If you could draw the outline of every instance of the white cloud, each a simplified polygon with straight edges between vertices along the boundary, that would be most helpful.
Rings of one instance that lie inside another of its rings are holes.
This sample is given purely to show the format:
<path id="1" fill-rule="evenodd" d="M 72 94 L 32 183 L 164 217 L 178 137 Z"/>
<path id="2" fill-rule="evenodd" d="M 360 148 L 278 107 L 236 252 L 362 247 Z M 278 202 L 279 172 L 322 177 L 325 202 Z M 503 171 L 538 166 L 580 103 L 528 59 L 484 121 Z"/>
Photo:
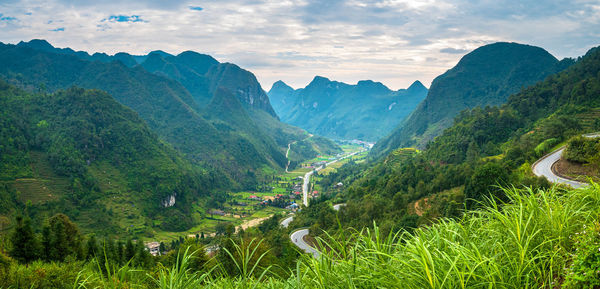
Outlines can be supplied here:
<path id="1" fill-rule="evenodd" d="M 56 46 L 96 52 L 115 53 L 121 51 L 139 54 L 159 49 L 172 53 L 190 50 L 211 54 L 221 61 L 233 62 L 255 73 L 265 89 L 269 89 L 272 82 L 281 79 L 295 87 L 305 86 L 315 75 L 325 75 L 332 79 L 353 83 L 362 79 L 371 79 L 382 82 L 392 88 L 405 88 L 417 79 L 427 85 L 437 76 L 456 64 L 465 52 L 494 41 L 514 41 L 543 47 L 558 57 L 577 56 L 598 43 L 600 27 L 600 2 L 588 0 L 567 1 L 451 0 L 309 0 L 295 1 L 259 0 L 153 1 L 31 0 L 5 0 L 0 3 L 0 12 L 6 17 L 16 17 L 13 21 L 0 21 L 0 41 L 13 43 L 34 38 L 44 38 Z M 137 16 L 144 21 L 101 21 L 115 15 Z M 59 33 L 52 30 L 63 28 Z"/>

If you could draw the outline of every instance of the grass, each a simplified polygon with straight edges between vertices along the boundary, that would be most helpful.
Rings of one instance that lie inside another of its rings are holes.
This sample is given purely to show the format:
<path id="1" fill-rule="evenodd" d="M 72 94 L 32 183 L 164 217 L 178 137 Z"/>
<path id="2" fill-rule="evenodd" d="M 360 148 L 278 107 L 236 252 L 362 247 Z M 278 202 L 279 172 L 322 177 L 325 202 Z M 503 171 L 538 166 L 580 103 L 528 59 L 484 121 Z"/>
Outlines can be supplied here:
<path id="1" fill-rule="evenodd" d="M 589 188 L 568 191 L 557 187 L 547 190 L 505 189 L 509 202 L 505 203 L 489 200 L 479 209 L 466 212 L 460 219 L 442 219 L 430 226 L 420 228 L 411 233 L 405 231 L 384 233 L 376 226 L 358 231 L 349 229 L 336 231 L 316 239 L 320 248 L 327 248 L 318 259 L 306 254 L 302 256 L 288 278 L 282 278 L 270 273 L 271 267 L 261 261 L 265 253 L 258 254 L 262 240 L 251 240 L 235 243 L 224 252 L 234 266 L 234 272 L 226 273 L 218 262 L 200 271 L 191 271 L 189 265 L 195 254 L 187 251 L 179 256 L 173 266 L 166 268 L 159 265 L 143 274 L 128 265 L 110 268 L 104 275 L 100 269 L 85 265 L 79 273 L 70 269 L 69 278 L 64 278 L 68 288 L 368 288 L 594 288 L 595 276 L 577 275 L 576 269 L 587 264 L 577 260 L 595 260 L 599 258 L 600 231 L 585 228 L 599 228 L 600 204 L 600 186 L 594 183 Z M 23 265 L 12 266 L 6 278 L 15 278 L 15 274 L 34 274 L 42 269 L 34 263 L 31 269 Z M 582 247 L 579 236 L 587 232 L 595 234 L 585 237 L 593 241 L 589 255 L 582 255 L 577 250 Z M 59 272 L 63 266 L 48 263 Z"/>
<path id="2" fill-rule="evenodd" d="M 289 279 L 267 279 L 260 281 L 253 279 L 218 279 L 206 287 L 239 288 L 378 288 L 479 288 L 561 288 L 574 251 L 573 237 L 586 226 L 595 223 L 600 212 L 600 186 L 594 184 L 591 188 L 567 191 L 556 188 L 546 191 L 509 189 L 505 191 L 511 202 L 506 204 L 491 200 L 481 209 L 468 212 L 459 220 L 444 219 L 431 226 L 418 229 L 411 234 L 405 232 L 382 234 L 376 226 L 370 229 L 334 232 L 326 238 L 318 238 L 319 247 L 328 248 L 318 260 L 305 254 Z"/>

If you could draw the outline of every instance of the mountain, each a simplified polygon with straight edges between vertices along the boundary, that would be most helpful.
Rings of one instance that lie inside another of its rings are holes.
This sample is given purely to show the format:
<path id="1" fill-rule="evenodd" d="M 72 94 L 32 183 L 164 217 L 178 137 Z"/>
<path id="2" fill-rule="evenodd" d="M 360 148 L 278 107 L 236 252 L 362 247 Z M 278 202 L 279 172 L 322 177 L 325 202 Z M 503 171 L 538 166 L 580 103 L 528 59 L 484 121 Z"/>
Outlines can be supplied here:
<path id="1" fill-rule="evenodd" d="M 188 228 L 192 221 L 190 217 L 191 201 L 210 192 L 219 182 L 204 169 L 192 165 L 170 146 L 162 141 L 133 110 L 119 103 L 107 93 L 97 90 L 86 90 L 74 87 L 51 94 L 43 93 L 29 94 L 0 80 L 0 196 L 1 204 L 0 216 L 23 209 L 27 201 L 31 202 L 27 207 L 28 214 L 42 216 L 60 212 L 69 214 L 87 231 L 93 231 L 98 234 L 105 233 L 121 234 L 127 231 L 135 233 L 152 219 L 166 231 L 176 231 Z"/>
<path id="2" fill-rule="evenodd" d="M 295 90 L 281 81 L 274 83 L 268 94 L 274 107 L 282 121 L 305 129 L 310 132 L 336 139 L 358 139 L 370 141 L 375 141 L 387 134 L 410 113 L 425 96 L 428 91 L 419 81 L 415 81 L 409 88 L 396 91 L 391 90 L 381 83 L 368 80 L 358 82 L 355 86 L 317 76 L 304 88 Z"/>
<path id="3" fill-rule="evenodd" d="M 508 201 L 505 191 L 498 187 L 531 187 L 535 193 L 537 188 L 547 188 L 551 186 L 545 178 L 538 178 L 532 172 L 531 166 L 537 160 L 571 138 L 600 130 L 600 47 L 595 47 L 561 72 L 549 75 L 546 79 L 510 95 L 506 103 L 500 106 L 478 107 L 463 111 L 455 118 L 455 122 L 420 152 L 412 148 L 398 148 L 379 160 L 359 167 L 340 168 L 336 179 L 321 183 L 323 190 L 330 189 L 339 181 L 352 184 L 346 188 L 347 210 L 339 216 L 339 221 L 355 228 L 371 225 L 375 219 L 383 227 L 399 226 L 412 227 L 430 223 L 441 217 L 460 217 L 465 207 L 472 208 L 488 202 L 489 197 L 502 201 Z M 336 228 L 340 225 L 336 223 L 332 226 Z M 563 60 L 570 63 L 574 60 Z"/>
<path id="4" fill-rule="evenodd" d="M 232 188 L 237 184 L 248 184 L 259 181 L 264 167 L 283 168 L 287 162 L 284 157 L 287 143 L 305 138 L 305 133 L 296 128 L 289 128 L 290 133 L 284 135 L 285 139 L 277 140 L 269 134 L 258 135 L 244 131 L 238 127 L 234 133 L 223 133 L 215 122 L 205 119 L 203 108 L 182 84 L 170 78 L 149 72 L 141 66 L 129 67 L 118 61 L 106 62 L 84 60 L 75 55 L 35 49 L 21 45 L 12 45 L 0 44 L 0 75 L 12 83 L 30 90 L 54 91 L 75 85 L 86 88 L 100 89 L 106 91 L 118 101 L 136 111 L 140 116 L 159 137 L 169 143 L 189 160 L 202 166 L 210 167 L 211 171 L 227 176 L 233 181 Z M 239 153 L 236 149 L 239 144 L 257 144 L 255 158 L 238 158 Z M 245 105 L 254 110 L 264 108 L 268 103 L 255 102 Z M 257 172 L 258 179 L 244 174 L 249 170 Z M 161 53 L 151 53 L 148 59 L 162 58 Z M 202 65 L 197 64 L 187 65 L 195 71 Z M 220 80 L 223 83 L 233 86 L 233 80 Z M 183 53 L 179 57 L 185 59 L 190 56 Z M 234 116 L 230 113 L 224 113 L 223 117 Z M 217 75 L 229 75 L 231 72 L 224 72 Z M 311 157 L 316 156 L 319 152 L 313 151 Z M 219 77 L 211 79 L 218 83 Z M 256 104 L 257 109 L 253 109 L 252 104 Z M 271 116 L 273 122 L 279 122 Z M 238 180 L 234 176 L 243 177 Z M 247 95 L 243 92 L 237 95 Z"/>
<path id="5" fill-rule="evenodd" d="M 140 64 L 148 71 L 177 81 L 184 85 L 193 97 L 195 103 L 190 105 L 197 108 L 211 119 L 219 119 L 221 125 L 226 125 L 244 130 L 251 130 L 256 133 L 248 135 L 261 136 L 257 138 L 263 142 L 262 148 L 273 147 L 273 143 L 265 143 L 265 140 L 275 140 L 275 146 L 286 149 L 289 143 L 301 140 L 306 138 L 306 132 L 298 128 L 281 122 L 272 107 L 269 99 L 254 75 L 250 72 L 230 63 L 220 63 L 211 56 L 190 51 L 186 51 L 176 56 L 166 56 L 152 53 Z M 294 161 L 311 158 L 319 154 L 329 154 L 341 151 L 333 142 L 323 138 L 315 137 L 310 139 L 311 145 L 302 149 L 298 146 L 293 146 L 291 157 Z M 222 115 L 215 116 L 209 105 L 215 97 L 222 97 L 222 92 L 219 96 L 215 93 L 220 89 L 226 89 L 237 99 L 246 112 L 218 110 Z M 234 121 L 241 114 L 248 115 L 249 119 L 243 122 Z M 258 143 L 255 139 L 254 143 Z"/>
<path id="6" fill-rule="evenodd" d="M 550 74 L 558 72 L 568 66 L 569 62 L 561 62 L 542 48 L 514 43 L 495 43 L 478 48 L 464 56 L 456 66 L 434 79 L 426 98 L 407 119 L 394 129 L 392 133 L 377 143 L 373 150 L 374 155 L 382 156 L 396 148 L 410 146 L 422 147 L 445 129 L 451 125 L 455 116 L 462 110 L 477 107 L 496 106 L 505 102 L 509 95 L 517 92 L 521 89 L 542 80 Z"/>
<path id="7" fill-rule="evenodd" d="M 122 62 L 125 66 L 131 67 L 135 66 L 137 63 L 135 59 L 132 55 L 125 53 L 121 52 L 111 56 L 104 53 L 95 53 L 91 55 L 86 52 L 82 51 L 75 51 L 70 48 L 56 48 L 49 43 L 45 40 L 38 39 L 34 39 L 27 42 L 21 41 L 16 45 L 22 47 L 26 47 L 42 51 L 75 56 L 81 59 L 92 61 L 98 61 L 108 63 L 114 61 L 118 61 Z"/>
<path id="8" fill-rule="evenodd" d="M 157 53 L 151 53 L 140 65 L 147 71 L 178 81 L 190 92 L 199 108 L 203 107 L 210 102 L 212 94 L 209 88 L 209 80 L 204 76 L 212 66 L 219 64 L 218 61 L 210 56 L 196 53 L 191 51 L 182 53 L 177 56 L 169 56 L 165 58 Z"/>

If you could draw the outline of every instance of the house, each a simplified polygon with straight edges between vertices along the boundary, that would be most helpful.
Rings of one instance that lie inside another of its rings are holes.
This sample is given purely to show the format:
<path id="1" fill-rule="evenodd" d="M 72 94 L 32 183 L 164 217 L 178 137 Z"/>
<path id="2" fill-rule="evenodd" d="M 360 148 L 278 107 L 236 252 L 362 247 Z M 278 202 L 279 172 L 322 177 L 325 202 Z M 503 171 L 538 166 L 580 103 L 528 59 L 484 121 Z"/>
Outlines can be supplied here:
<path id="1" fill-rule="evenodd" d="M 247 198 L 249 199 L 254 200 L 260 200 L 261 198 L 255 195 L 251 195 Z"/>
<path id="2" fill-rule="evenodd" d="M 154 256 L 158 256 L 161 255 L 160 248 L 160 243 L 158 242 L 148 242 L 150 243 L 145 243 L 146 250 L 149 251 L 150 254 Z"/>
<path id="3" fill-rule="evenodd" d="M 342 182 L 338 182 L 335 186 L 334 184 L 334 188 L 339 188 L 343 187 L 343 183 Z"/>
<path id="4" fill-rule="evenodd" d="M 297 210 L 299 208 L 298 204 L 294 203 L 290 204 L 290 205 L 286 207 L 286 209 L 291 210 Z"/>

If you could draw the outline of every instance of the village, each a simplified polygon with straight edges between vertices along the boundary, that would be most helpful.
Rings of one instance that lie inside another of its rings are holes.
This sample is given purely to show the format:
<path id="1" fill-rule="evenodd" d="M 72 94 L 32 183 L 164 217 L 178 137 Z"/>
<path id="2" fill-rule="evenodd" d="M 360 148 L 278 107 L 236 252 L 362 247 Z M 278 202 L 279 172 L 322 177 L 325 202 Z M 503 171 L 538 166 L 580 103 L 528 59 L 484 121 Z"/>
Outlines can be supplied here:
<path id="1" fill-rule="evenodd" d="M 228 230 L 234 232 L 247 229 L 254 226 L 276 214 L 292 214 L 301 209 L 303 194 L 303 186 L 305 174 L 327 164 L 332 161 L 343 158 L 352 152 L 362 151 L 371 144 L 365 143 L 353 143 L 345 145 L 345 151 L 336 155 L 326 156 L 318 156 L 301 164 L 294 170 L 273 177 L 271 181 L 259 187 L 259 190 L 227 193 L 224 198 L 219 200 L 211 199 L 204 206 L 196 206 L 196 214 L 201 223 L 187 232 L 185 236 L 189 238 L 195 238 L 207 241 L 211 238 L 221 235 L 226 235 Z M 308 188 L 307 198 L 316 198 L 320 196 L 320 185 L 316 182 L 321 174 L 326 174 L 349 160 L 345 160 L 322 170 L 311 179 Z M 145 242 L 147 250 L 154 255 L 164 254 L 164 247 L 161 251 L 161 242 L 157 241 Z M 175 234 L 157 236 L 157 240 L 168 239 L 178 241 L 180 237 Z M 360 154 L 351 158 L 355 160 L 364 158 L 365 154 Z M 212 246 L 207 244 L 206 248 L 207 252 L 215 250 Z M 334 186 L 339 189 L 344 185 L 340 182 Z"/>

